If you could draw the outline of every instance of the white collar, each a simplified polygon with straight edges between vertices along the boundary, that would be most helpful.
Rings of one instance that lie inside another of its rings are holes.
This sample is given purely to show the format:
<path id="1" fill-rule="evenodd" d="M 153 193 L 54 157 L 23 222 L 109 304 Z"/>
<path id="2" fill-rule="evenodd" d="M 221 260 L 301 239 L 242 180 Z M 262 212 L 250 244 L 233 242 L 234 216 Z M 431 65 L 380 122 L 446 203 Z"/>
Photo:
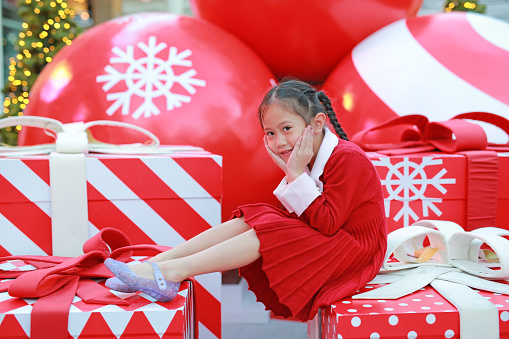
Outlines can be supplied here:
<path id="1" fill-rule="evenodd" d="M 319 188 L 321 193 L 323 190 L 323 183 L 318 179 L 323 173 L 325 165 L 330 157 L 334 149 L 337 145 L 340 139 L 326 127 L 324 127 L 325 134 L 317 154 L 312 170 L 308 173 L 315 182 Z"/>

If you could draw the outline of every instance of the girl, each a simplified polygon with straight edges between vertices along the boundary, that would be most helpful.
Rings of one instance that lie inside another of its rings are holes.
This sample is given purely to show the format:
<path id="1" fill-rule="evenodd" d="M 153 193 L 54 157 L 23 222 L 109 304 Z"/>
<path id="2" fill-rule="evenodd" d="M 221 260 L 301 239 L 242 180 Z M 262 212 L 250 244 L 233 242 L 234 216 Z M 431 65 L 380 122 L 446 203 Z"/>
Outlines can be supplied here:
<path id="1" fill-rule="evenodd" d="M 107 286 L 119 290 L 139 290 L 165 302 L 174 297 L 182 280 L 195 275 L 238 268 L 259 301 L 275 314 L 284 317 L 295 316 L 303 322 L 313 318 L 319 307 L 330 304 L 353 293 L 372 279 L 378 272 L 386 251 L 387 230 L 380 179 L 372 163 L 361 149 L 349 141 L 337 120 L 329 99 L 322 91 L 318 92 L 308 84 L 297 80 L 287 80 L 272 88 L 266 95 L 259 108 L 259 119 L 265 134 L 263 139 L 267 152 L 286 175 L 274 192 L 286 210 L 266 204 L 252 204 L 239 207 L 231 220 L 214 227 L 179 245 L 150 259 L 148 263 L 128 265 L 108 258 L 105 263 L 116 276 L 107 281 Z M 339 138 L 326 128 L 326 113 Z"/>

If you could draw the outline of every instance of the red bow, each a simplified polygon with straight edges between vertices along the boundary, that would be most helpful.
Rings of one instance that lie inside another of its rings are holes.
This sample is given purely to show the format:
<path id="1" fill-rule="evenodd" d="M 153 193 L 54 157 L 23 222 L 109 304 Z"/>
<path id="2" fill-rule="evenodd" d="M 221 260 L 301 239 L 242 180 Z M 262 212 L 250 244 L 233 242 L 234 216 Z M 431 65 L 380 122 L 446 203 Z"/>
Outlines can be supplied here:
<path id="1" fill-rule="evenodd" d="M 83 247 L 84 254 L 74 258 L 50 256 L 12 256 L 0 257 L 0 262 L 10 260 L 21 260 L 37 268 L 31 271 L 8 271 L 0 270 L 0 279 L 17 278 L 0 284 L 0 292 L 8 291 L 11 296 L 23 298 L 38 298 L 32 309 L 31 318 L 31 339 L 52 338 L 68 338 L 68 312 L 75 294 L 88 303 L 128 305 L 128 301 L 119 298 L 113 294 L 106 288 L 93 281 L 91 278 L 108 278 L 114 276 L 103 263 L 106 258 L 110 257 L 125 262 L 131 259 L 132 251 L 149 251 L 160 253 L 170 248 L 159 245 L 132 245 L 129 239 L 119 230 L 112 228 L 105 228 L 86 242 Z"/>
<path id="2" fill-rule="evenodd" d="M 500 128 L 509 136 L 509 121 L 503 117 L 498 115 L 484 112 L 471 112 L 458 115 L 447 121 L 429 122 L 427 117 L 420 115 L 410 115 L 398 117 L 375 127 L 358 132 L 353 136 L 352 141 L 367 151 L 375 151 L 388 155 L 396 155 L 431 151 L 438 150 L 449 153 L 470 150 L 480 150 L 509 151 L 509 144 L 500 144 L 488 143 L 486 134 L 481 126 L 462 119 L 476 120 L 489 123 Z"/>

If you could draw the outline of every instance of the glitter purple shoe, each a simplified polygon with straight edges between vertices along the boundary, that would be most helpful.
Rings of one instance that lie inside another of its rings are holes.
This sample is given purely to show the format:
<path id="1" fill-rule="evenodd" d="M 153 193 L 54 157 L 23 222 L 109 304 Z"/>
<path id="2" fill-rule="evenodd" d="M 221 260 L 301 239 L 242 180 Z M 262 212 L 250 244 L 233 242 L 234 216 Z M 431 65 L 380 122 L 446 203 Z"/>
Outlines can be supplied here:
<path id="1" fill-rule="evenodd" d="M 110 289 L 120 292 L 127 293 L 133 293 L 137 291 L 136 289 L 132 288 L 123 282 L 118 278 L 117 277 L 113 277 L 106 280 L 105 285 L 107 287 Z"/>
<path id="2" fill-rule="evenodd" d="M 110 258 L 108 258 L 103 262 L 113 274 L 130 288 L 145 293 L 162 302 L 166 302 L 172 300 L 177 294 L 180 284 L 180 283 L 165 280 L 162 275 L 158 266 L 156 263 L 150 263 L 154 271 L 154 280 L 139 277 L 129 269 L 128 265 Z"/>
<path id="3" fill-rule="evenodd" d="M 116 277 L 113 277 L 106 280 L 105 285 L 107 287 L 110 289 L 120 292 L 127 293 L 133 293 L 137 291 L 137 290 L 129 286 L 122 281 Z M 149 263 L 148 259 L 141 262 L 142 263 Z"/>

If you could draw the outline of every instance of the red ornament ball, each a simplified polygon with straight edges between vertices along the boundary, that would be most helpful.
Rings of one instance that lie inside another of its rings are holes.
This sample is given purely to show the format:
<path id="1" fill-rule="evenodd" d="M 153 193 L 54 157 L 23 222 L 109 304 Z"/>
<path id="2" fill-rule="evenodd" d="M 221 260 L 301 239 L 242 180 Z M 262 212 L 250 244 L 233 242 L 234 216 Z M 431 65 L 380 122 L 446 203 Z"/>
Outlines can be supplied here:
<path id="1" fill-rule="evenodd" d="M 337 65 L 324 84 L 325 91 L 336 99 L 334 107 L 344 128 L 349 135 L 399 116 L 414 114 L 426 115 L 431 121 L 446 120 L 461 113 L 482 111 L 497 114 L 509 119 L 509 88 L 507 80 L 509 76 L 509 24 L 491 17 L 475 13 L 453 12 L 400 20 L 379 30 L 361 42 Z M 489 126 L 482 126 L 488 131 L 488 141 L 504 143 L 508 138 Z"/>
<path id="2" fill-rule="evenodd" d="M 228 0 L 191 0 L 191 5 L 196 16 L 212 22 L 234 34 L 254 49 L 269 66 L 277 77 L 293 76 L 309 82 L 323 82 L 338 62 L 359 42 L 373 32 L 399 19 L 415 16 L 422 4 L 422 0 L 366 0 L 362 1 L 342 0 Z"/>
<path id="3" fill-rule="evenodd" d="M 233 209 L 242 204 L 258 202 L 277 202 L 271 193 L 283 174 L 271 161 L 264 148 L 261 129 L 257 116 L 258 105 L 274 81 L 274 76 L 264 62 L 247 46 L 233 35 L 210 23 L 195 18 L 164 13 L 143 13 L 114 19 L 99 25 L 87 31 L 59 52 L 38 77 L 30 93 L 26 114 L 53 118 L 65 123 L 81 121 L 106 120 L 122 121 L 144 127 L 158 136 L 162 145 L 193 145 L 223 156 L 223 219 L 229 218 Z M 115 143 L 132 143 L 132 133 L 116 128 L 98 128 L 93 133 L 98 140 Z M 20 139 L 21 144 L 31 144 L 52 141 L 38 129 L 24 129 Z"/>

